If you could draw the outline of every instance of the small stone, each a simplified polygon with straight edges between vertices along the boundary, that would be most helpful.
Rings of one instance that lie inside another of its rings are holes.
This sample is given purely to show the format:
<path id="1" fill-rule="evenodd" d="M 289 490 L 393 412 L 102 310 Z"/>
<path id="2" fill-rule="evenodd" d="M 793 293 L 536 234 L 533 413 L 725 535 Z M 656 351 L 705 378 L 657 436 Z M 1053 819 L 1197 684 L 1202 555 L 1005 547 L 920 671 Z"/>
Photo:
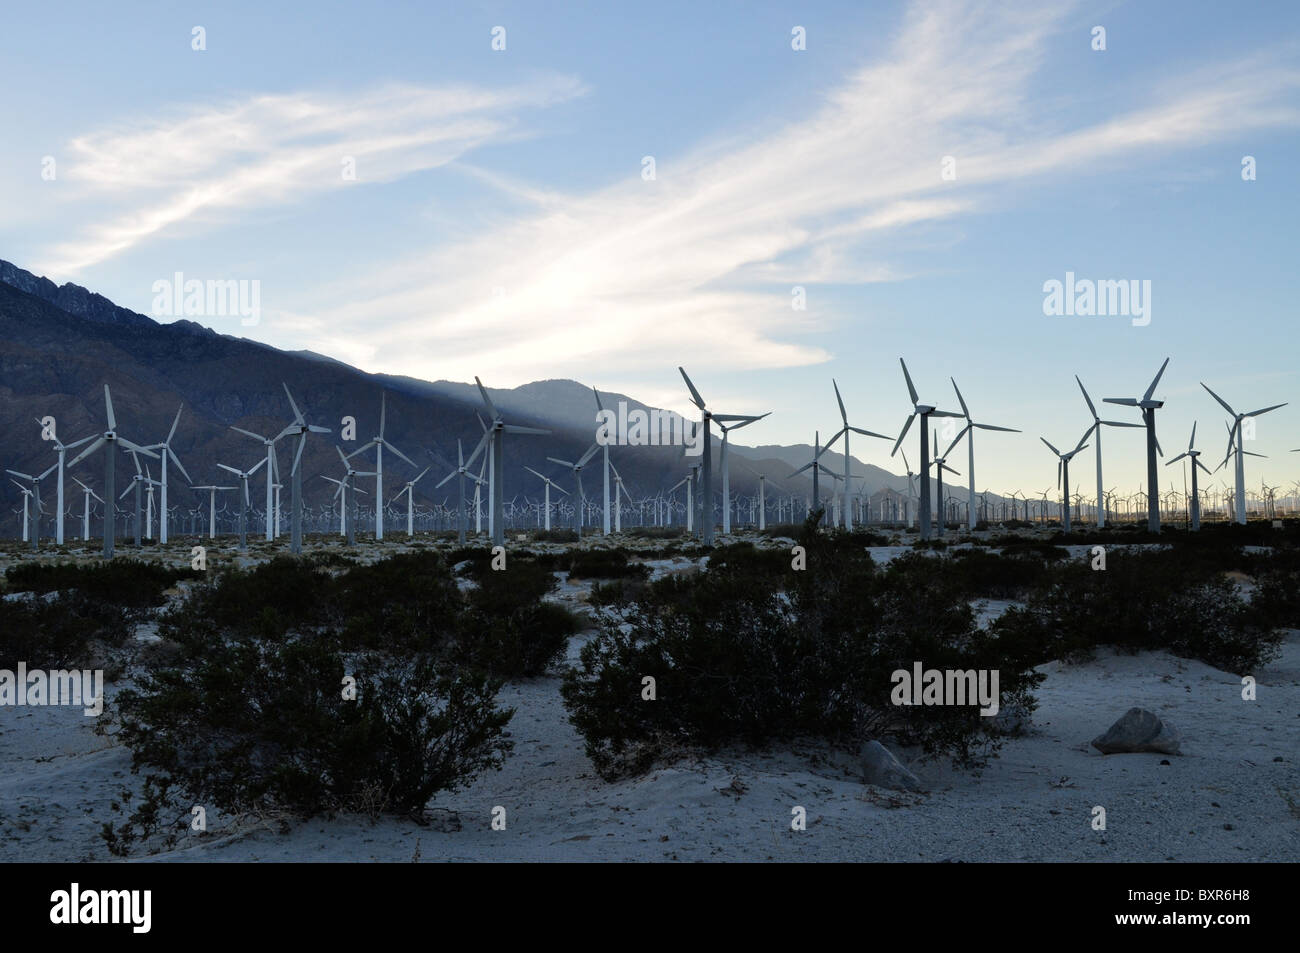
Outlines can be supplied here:
<path id="1" fill-rule="evenodd" d="M 1152 712 L 1136 707 L 1130 709 L 1102 735 L 1090 743 L 1104 754 L 1148 752 L 1180 754 L 1181 737 L 1176 727 L 1163 721 Z"/>
<path id="2" fill-rule="evenodd" d="M 876 740 L 865 743 L 859 753 L 864 779 L 868 783 L 889 789 L 916 792 L 922 791 L 923 787 L 918 778 L 897 760 L 891 752 Z"/>

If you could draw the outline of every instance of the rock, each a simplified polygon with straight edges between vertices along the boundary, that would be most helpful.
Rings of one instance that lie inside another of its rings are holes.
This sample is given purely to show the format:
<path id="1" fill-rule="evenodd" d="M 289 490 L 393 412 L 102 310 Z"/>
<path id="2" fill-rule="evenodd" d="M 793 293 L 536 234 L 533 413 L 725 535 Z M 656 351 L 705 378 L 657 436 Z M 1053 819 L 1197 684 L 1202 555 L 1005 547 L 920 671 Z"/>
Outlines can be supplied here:
<path id="1" fill-rule="evenodd" d="M 917 792 L 924 790 L 921 783 L 908 769 L 901 764 L 891 752 L 877 741 L 873 740 L 864 744 L 859 754 L 864 778 L 867 783 L 894 790 Z"/>
<path id="2" fill-rule="evenodd" d="M 1130 709 L 1102 735 L 1092 741 L 1092 745 L 1104 754 L 1121 753 L 1150 752 L 1180 755 L 1181 734 L 1174 725 L 1164 722 L 1152 712 L 1136 707 Z"/>

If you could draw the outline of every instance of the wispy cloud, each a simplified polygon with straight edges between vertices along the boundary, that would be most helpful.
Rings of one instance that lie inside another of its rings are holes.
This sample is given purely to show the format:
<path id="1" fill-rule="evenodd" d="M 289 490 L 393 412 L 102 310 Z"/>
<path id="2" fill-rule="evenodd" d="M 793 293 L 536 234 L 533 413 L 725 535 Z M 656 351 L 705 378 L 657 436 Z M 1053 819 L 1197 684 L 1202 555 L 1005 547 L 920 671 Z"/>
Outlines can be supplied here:
<path id="1" fill-rule="evenodd" d="M 790 285 L 821 282 L 857 283 L 893 280 L 905 274 L 876 251 L 905 228 L 949 220 L 997 200 L 996 187 L 1063 172 L 1086 174 L 1094 163 L 1147 150 L 1191 146 L 1247 128 L 1296 123 L 1295 111 L 1278 103 L 1298 85 L 1294 71 L 1260 60 L 1181 79 L 1174 92 L 1152 92 L 1146 105 L 1095 125 L 1074 129 L 1053 115 L 1036 116 L 1028 97 L 1029 86 L 1068 10 L 1057 5 L 932 2 L 912 7 L 886 59 L 848 77 L 808 116 L 724 150 L 702 148 L 697 157 L 659 155 L 658 181 L 644 182 L 633 168 L 626 179 L 585 195 L 561 196 L 508 183 L 510 193 L 535 198 L 538 209 L 473 241 L 433 248 L 399 267 L 330 291 L 334 305 L 322 317 L 334 334 L 384 315 L 385 323 L 364 333 L 371 367 L 423 376 L 465 376 L 471 362 L 499 383 L 518 383 L 544 374 L 578 374 L 594 365 L 627 373 L 705 354 L 714 369 L 796 366 L 823 361 L 827 352 L 800 339 L 830 316 L 822 310 L 792 311 Z M 941 179 L 940 160 L 949 154 L 957 160 L 957 180 Z"/>
<path id="2" fill-rule="evenodd" d="M 233 211 L 281 205 L 352 184 L 344 175 L 344 157 L 355 161 L 355 182 L 379 183 L 445 164 L 484 143 L 518 135 L 517 111 L 547 106 L 583 94 L 584 88 L 573 78 L 552 77 L 521 87 L 492 90 L 467 86 L 436 88 L 396 85 L 349 96 L 313 94 L 271 95 L 196 110 L 176 117 L 94 132 L 71 140 L 65 174 L 73 202 L 103 201 L 102 220 L 53 250 L 42 268 L 54 275 L 73 274 L 176 227 Z"/>

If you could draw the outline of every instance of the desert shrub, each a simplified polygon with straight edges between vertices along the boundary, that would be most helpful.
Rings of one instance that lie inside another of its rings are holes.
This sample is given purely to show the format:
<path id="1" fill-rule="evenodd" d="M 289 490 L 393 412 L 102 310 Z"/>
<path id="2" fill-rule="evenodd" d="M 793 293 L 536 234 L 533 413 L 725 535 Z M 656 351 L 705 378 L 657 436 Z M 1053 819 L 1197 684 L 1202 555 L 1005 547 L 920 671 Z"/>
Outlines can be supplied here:
<path id="1" fill-rule="evenodd" d="M 159 605 L 165 600 L 164 593 L 182 579 L 198 579 L 203 575 L 187 568 L 177 568 L 125 558 L 120 558 L 88 564 L 23 562 L 6 569 L 6 579 L 9 590 L 41 593 L 74 590 L 89 598 L 131 608 L 141 608 Z"/>
<path id="2" fill-rule="evenodd" d="M 156 770 L 190 797 L 231 812 L 284 808 L 305 816 L 349 806 L 379 787 L 394 811 L 418 810 L 434 792 L 467 782 L 484 768 L 497 766 L 510 745 L 501 735 L 513 711 L 495 708 L 497 684 L 481 673 L 444 671 L 425 658 L 399 662 L 372 653 L 345 656 L 330 639 L 313 637 L 276 642 L 244 638 L 215 643 L 206 652 L 189 654 L 177 667 L 145 675 L 137 689 L 124 690 L 117 699 L 121 710 L 120 738 L 133 750 L 133 770 Z M 343 698 L 344 675 L 357 678 L 357 700 Z"/>
<path id="3" fill-rule="evenodd" d="M 605 579 L 639 577 L 646 577 L 650 572 L 644 564 L 630 562 L 626 551 L 619 549 L 600 549 L 598 550 L 580 550 L 572 553 L 567 566 L 571 578 L 600 578 Z"/>
<path id="4" fill-rule="evenodd" d="M 1015 598 L 1043 584 L 1049 575 L 1049 569 L 1037 552 L 1018 552 L 999 556 L 982 549 L 955 549 L 943 560 L 938 571 L 951 578 L 954 586 L 968 598 L 986 597 L 1001 598 Z M 1053 557 L 1065 555 L 1062 550 L 1051 547 Z"/>
<path id="5" fill-rule="evenodd" d="M 310 561 L 281 556 L 249 569 L 230 569 L 219 572 L 209 583 L 193 587 L 181 604 L 159 616 L 159 633 L 168 639 L 185 644 L 203 645 L 230 635 L 250 634 L 265 638 L 282 638 L 287 632 L 309 628 L 331 621 L 336 616 L 336 583 L 333 574 Z"/>
<path id="6" fill-rule="evenodd" d="M 915 581 L 920 589 L 900 589 L 855 545 L 849 557 L 825 534 L 809 533 L 800 540 L 807 552 L 808 570 L 791 572 L 788 554 L 781 554 L 786 572 L 759 579 L 727 568 L 759 557 L 730 546 L 716 571 L 662 579 L 652 584 L 623 621 L 609 620 L 582 651 L 580 666 L 567 675 L 561 691 L 572 722 L 584 737 L 587 753 L 599 773 L 607 779 L 644 770 L 659 758 L 684 746 L 714 747 L 735 742 L 759 745 L 811 735 L 847 743 L 886 731 L 966 763 L 995 751 L 999 740 L 975 707 L 898 707 L 891 702 L 892 672 L 922 660 L 927 667 L 999 667 L 1002 695 L 1032 709 L 1029 691 L 1036 679 L 1018 657 L 1007 659 L 994 637 L 977 629 L 969 606 L 932 589 L 944 585 L 932 573 Z M 643 677 L 655 678 L 657 701 L 642 701 Z"/>
<path id="7" fill-rule="evenodd" d="M 405 654 L 440 651 L 457 635 L 464 599 L 446 563 L 435 551 L 392 555 L 369 565 L 356 566 L 335 579 L 336 612 L 340 618 L 342 644 L 348 648 L 370 648 Z"/>
<path id="8" fill-rule="evenodd" d="M 21 661 L 31 669 L 61 669 L 86 667 L 98 644 L 116 646 L 124 645 L 131 631 L 127 611 L 111 603 L 91 598 L 74 589 L 59 595 L 21 599 L 0 599 L 0 668 L 13 671 Z"/>
<path id="9" fill-rule="evenodd" d="M 461 663 L 479 667 L 501 677 L 533 677 L 541 674 L 565 651 L 568 637 L 578 631 L 579 623 L 575 616 L 562 606 L 543 599 L 559 585 L 552 571 L 527 558 L 510 557 L 504 570 L 482 569 L 474 573 L 478 585 L 467 593 L 467 606 L 460 623 L 461 635 L 456 657 Z"/>
<path id="10" fill-rule="evenodd" d="M 1087 657 L 1096 646 L 1108 645 L 1130 652 L 1164 649 L 1214 665 L 1242 670 L 1260 664 L 1272 656 L 1281 637 L 1268 623 L 1267 614 L 1245 602 L 1236 587 L 1210 566 L 1183 559 L 1180 553 L 1167 551 L 1137 552 L 1110 552 L 1106 571 L 1093 571 L 1087 562 L 1071 562 L 1057 569 L 1052 580 L 1023 607 L 1013 607 L 992 624 L 995 631 L 1011 644 L 1039 644 L 1040 660 Z"/>

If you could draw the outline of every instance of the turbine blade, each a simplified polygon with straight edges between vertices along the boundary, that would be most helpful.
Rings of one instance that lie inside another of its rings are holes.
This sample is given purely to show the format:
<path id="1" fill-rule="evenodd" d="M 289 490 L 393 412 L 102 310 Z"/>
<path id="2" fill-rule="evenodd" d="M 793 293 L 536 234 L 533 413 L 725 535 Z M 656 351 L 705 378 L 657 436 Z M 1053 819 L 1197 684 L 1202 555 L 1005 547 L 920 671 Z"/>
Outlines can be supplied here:
<path id="1" fill-rule="evenodd" d="M 1139 402 L 1137 399 L 1131 398 L 1104 398 L 1103 401 L 1110 403 L 1128 406 L 1138 406 Z"/>
<path id="2" fill-rule="evenodd" d="M 286 383 L 281 382 L 284 389 L 292 410 L 293 410 L 295 422 L 302 423 L 303 421 L 303 415 L 294 401 Z"/>
<path id="3" fill-rule="evenodd" d="M 1145 393 L 1143 399 L 1145 401 L 1150 400 L 1169 362 L 1169 358 L 1167 357 L 1161 367 L 1151 384 Z"/>
<path id="4" fill-rule="evenodd" d="M 103 446 L 107 441 L 101 436 L 93 443 L 72 460 L 68 465 L 73 466 L 92 454 Z"/>
<path id="5" fill-rule="evenodd" d="M 900 362 L 905 378 L 906 384 L 914 407 L 919 402 L 919 398 L 907 368 L 904 360 L 900 356 Z"/>
<path id="6" fill-rule="evenodd" d="M 1262 409 L 1248 412 L 1242 416 L 1255 417 L 1279 408 L 1287 405 L 1285 402 L 1284 403 L 1267 407 Z"/>
<path id="7" fill-rule="evenodd" d="M 832 381 L 844 425 L 847 429 L 847 413 L 840 393 L 836 382 L 833 377 Z"/>
<path id="8" fill-rule="evenodd" d="M 491 401 L 486 390 L 477 376 L 475 376 L 475 380 L 483 401 L 493 420 L 500 419 L 501 416 Z"/>
<path id="9" fill-rule="evenodd" d="M 192 480 L 175 453 L 169 446 L 166 452 L 171 460 L 177 467 L 185 478 L 188 483 Z"/>
<path id="10" fill-rule="evenodd" d="M 1218 395 L 1203 382 L 1201 382 L 1201 386 L 1227 411 L 1230 416 L 1236 417 L 1235 411 Z"/>
<path id="11" fill-rule="evenodd" d="M 916 416 L 915 412 L 908 416 L 892 451 L 891 456 L 897 453 L 912 423 Z"/>
<path id="12" fill-rule="evenodd" d="M 183 403 L 178 409 L 177 413 L 170 430 L 166 442 L 169 445 L 174 435 L 180 419 L 183 408 Z"/>
<path id="13" fill-rule="evenodd" d="M 1051 449 L 1053 453 L 1059 457 L 1061 453 L 1057 448 L 1044 438 L 1040 437 L 1040 440 Z"/>
<path id="14" fill-rule="evenodd" d="M 706 410 L 706 406 L 701 396 L 686 373 L 683 367 L 679 366 L 679 370 L 692 396 L 693 403 L 701 410 Z"/>
<path id="15" fill-rule="evenodd" d="M 536 428 L 507 424 L 503 428 L 504 432 L 512 434 L 547 435 L 552 432 L 547 429 Z"/>
<path id="16" fill-rule="evenodd" d="M 970 417 L 968 408 L 953 377 L 949 377 L 952 383 L 962 409 L 962 415 L 969 420 Z"/>
<path id="17" fill-rule="evenodd" d="M 1098 416 L 1095 406 L 1081 381 L 1076 374 L 1076 381 L 1092 414 L 1095 420 Z"/>
<path id="18" fill-rule="evenodd" d="M 108 429 L 112 431 L 116 431 L 117 427 L 115 415 L 110 393 L 109 385 L 105 383 L 104 388 Z"/>

